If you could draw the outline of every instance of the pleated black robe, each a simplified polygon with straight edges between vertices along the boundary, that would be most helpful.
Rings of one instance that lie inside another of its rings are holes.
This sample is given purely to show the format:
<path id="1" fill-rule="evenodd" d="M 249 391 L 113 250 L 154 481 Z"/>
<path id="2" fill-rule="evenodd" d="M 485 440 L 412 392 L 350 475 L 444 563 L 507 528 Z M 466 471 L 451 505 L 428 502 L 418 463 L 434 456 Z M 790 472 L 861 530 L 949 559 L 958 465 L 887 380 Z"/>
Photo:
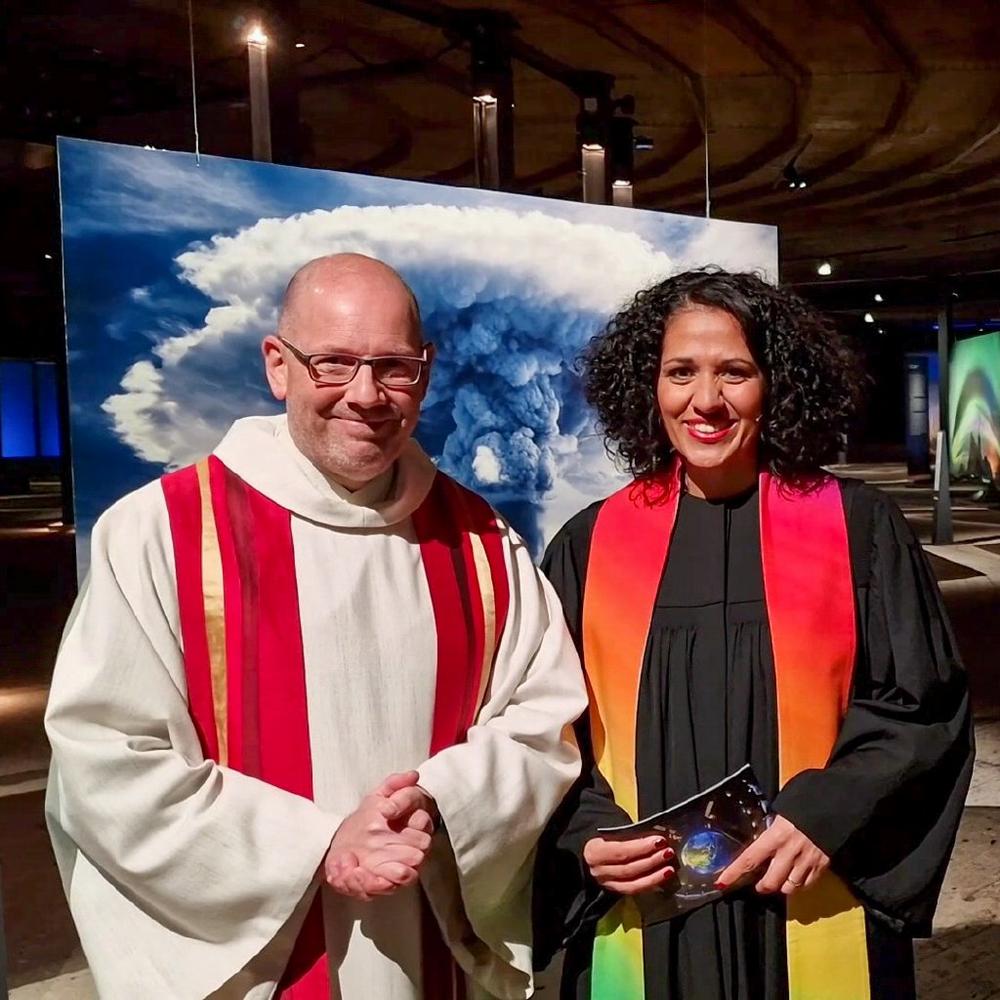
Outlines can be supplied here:
<path id="1" fill-rule="evenodd" d="M 649 815 L 706 788 L 749 761 L 777 812 L 791 821 L 832 858 L 832 866 L 866 907 L 872 998 L 913 998 L 912 936 L 927 936 L 970 779 L 973 753 L 966 680 L 933 575 L 917 540 L 891 499 L 861 482 L 842 480 L 857 608 L 858 649 L 851 703 L 828 767 L 800 773 L 779 790 L 774 662 L 764 594 L 757 490 L 721 503 L 681 497 L 668 562 L 658 594 L 640 679 L 636 757 L 640 814 Z M 644 932 L 646 999 L 654 1000 L 786 1000 L 785 897 L 759 895 L 749 888 Z M 585 757 L 583 777 L 549 827 L 540 848 L 536 873 L 535 925 L 537 962 L 542 969 L 559 948 L 566 947 L 562 995 L 567 1000 L 590 1000 L 589 969 L 595 924 L 617 899 L 599 889 L 582 862 L 582 848 L 600 826 L 629 822 L 593 763 L 585 719 L 578 728 Z M 561 598 L 571 632 L 582 652 L 582 613 L 590 544 L 600 502 L 579 513 L 555 536 L 542 565 Z"/>

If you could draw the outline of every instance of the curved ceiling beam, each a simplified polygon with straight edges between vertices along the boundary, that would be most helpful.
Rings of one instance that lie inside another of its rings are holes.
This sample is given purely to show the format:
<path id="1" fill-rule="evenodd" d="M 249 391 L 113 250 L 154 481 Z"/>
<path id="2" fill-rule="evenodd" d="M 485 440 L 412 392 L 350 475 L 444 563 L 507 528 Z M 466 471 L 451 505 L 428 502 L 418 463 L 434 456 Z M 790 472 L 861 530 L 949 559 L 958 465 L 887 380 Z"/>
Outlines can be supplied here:
<path id="1" fill-rule="evenodd" d="M 893 136 L 912 108 L 918 88 L 905 76 L 901 81 L 888 114 L 882 125 L 868 138 L 845 150 L 823 163 L 802 171 L 810 184 L 809 188 L 796 194 L 796 208 L 806 202 L 824 202 L 824 196 L 830 193 L 816 186 L 864 161 L 878 146 Z M 786 191 L 776 190 L 774 181 L 751 188 L 721 196 L 717 199 L 720 204 L 738 204 L 742 207 L 771 204 L 787 195 Z"/>
<path id="2" fill-rule="evenodd" d="M 798 61 L 792 52 L 786 47 L 736 0 L 705 0 L 705 9 L 718 24 L 724 27 L 739 41 L 752 51 L 778 75 L 786 79 L 802 90 L 808 85 L 811 75 L 809 68 Z"/>
<path id="3" fill-rule="evenodd" d="M 704 121 L 704 100 L 700 76 L 694 69 L 650 38 L 622 20 L 600 0 L 527 0 L 535 6 L 548 11 L 554 10 L 567 19 L 593 30 L 596 34 L 622 51 L 640 60 L 653 70 L 681 80 L 693 102 L 699 121 Z"/>
<path id="4" fill-rule="evenodd" d="M 653 157 L 646 157 L 633 171 L 634 181 L 639 182 L 649 179 L 664 177 L 680 162 L 703 145 L 703 131 L 697 123 L 692 123 L 684 131 L 678 139 L 664 154 Z"/>
<path id="5" fill-rule="evenodd" d="M 871 188 L 866 181 L 865 188 L 867 194 L 877 194 L 878 200 L 857 206 L 855 217 L 874 216 L 896 211 L 900 206 L 928 203 L 944 198 L 954 197 L 964 189 L 978 187 L 996 179 L 1000 174 L 1000 159 L 992 159 L 966 171 L 938 177 L 928 183 L 915 187 L 887 189 L 884 183 L 881 188 Z M 829 203 L 825 202 L 806 212 L 805 205 L 799 210 L 803 216 L 819 221 L 826 217 L 843 217 L 843 209 L 835 209 L 832 205 L 847 199 L 837 199 Z M 917 173 L 939 173 L 941 168 L 922 170 L 913 170 L 904 166 L 895 171 L 887 171 L 884 180 L 890 177 L 907 179 Z"/>
<path id="6" fill-rule="evenodd" d="M 472 179 L 475 171 L 475 159 L 470 157 L 451 166 L 425 176 L 422 180 L 429 183 L 447 184 Z"/>
<path id="7" fill-rule="evenodd" d="M 920 66 L 914 55 L 893 30 L 873 0 L 851 0 L 859 23 L 876 49 L 895 66 L 903 77 L 884 123 L 871 137 L 858 143 L 824 163 L 810 169 L 807 174 L 812 187 L 798 196 L 797 205 L 810 201 L 823 200 L 824 192 L 814 187 L 863 161 L 883 140 L 893 137 L 913 106 L 921 79 Z M 754 189 L 718 199 L 723 203 L 737 199 L 742 207 L 760 201 L 773 201 L 776 194 L 772 185 L 760 185 Z"/>
<path id="8" fill-rule="evenodd" d="M 786 122 L 779 133 L 739 161 L 711 172 L 710 178 L 713 202 L 716 198 L 715 192 L 728 185 L 737 183 L 773 162 L 785 162 L 801 144 L 798 120 L 793 118 Z M 647 189 L 648 195 L 660 203 L 660 207 L 669 206 L 673 208 L 680 204 L 689 205 L 692 197 L 704 191 L 704 179 L 700 177 L 693 180 Z"/>
<path id="9" fill-rule="evenodd" d="M 517 188 L 530 189 L 564 176 L 568 174 L 576 174 L 580 168 L 580 161 L 578 155 L 574 154 L 533 173 L 516 178 Z"/>
<path id="10" fill-rule="evenodd" d="M 919 62 L 914 54 L 890 25 L 883 11 L 879 9 L 875 0 L 851 0 L 858 18 L 859 23 L 874 46 L 885 56 L 894 62 L 910 81 L 915 83 L 920 79 L 921 73 Z"/>
<path id="11" fill-rule="evenodd" d="M 774 161 L 781 168 L 802 148 L 806 134 L 804 110 L 812 78 L 809 69 L 794 57 L 781 42 L 734 0 L 706 0 L 706 10 L 717 23 L 753 52 L 781 78 L 788 82 L 791 104 L 789 117 L 780 132 L 741 160 L 710 173 L 710 182 L 713 202 L 717 192 L 730 185 L 739 184 Z M 689 201 L 691 196 L 704 190 L 704 180 L 697 179 L 648 191 L 649 196 L 671 206 L 678 200 Z M 707 102 L 707 116 L 711 121 L 711 106 Z"/>

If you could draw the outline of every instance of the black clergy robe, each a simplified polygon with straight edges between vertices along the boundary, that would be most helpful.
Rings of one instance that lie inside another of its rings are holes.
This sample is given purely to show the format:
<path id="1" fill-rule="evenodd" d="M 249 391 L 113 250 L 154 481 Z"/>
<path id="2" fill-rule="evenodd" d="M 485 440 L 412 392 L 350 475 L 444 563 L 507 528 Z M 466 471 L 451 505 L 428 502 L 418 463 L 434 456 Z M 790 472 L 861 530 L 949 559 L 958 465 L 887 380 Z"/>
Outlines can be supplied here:
<path id="1" fill-rule="evenodd" d="M 936 584 L 920 545 L 896 506 L 883 493 L 854 480 L 840 483 L 845 506 L 857 611 L 858 647 L 852 698 L 828 767 L 800 773 L 779 790 L 774 662 L 764 594 L 757 489 L 721 503 L 683 496 L 645 650 L 639 692 L 636 757 L 640 816 L 659 811 L 711 785 L 749 761 L 776 811 L 786 817 L 832 858 L 832 867 L 865 906 L 872 998 L 914 997 L 912 936 L 927 936 L 971 775 L 973 750 L 966 680 Z M 784 1000 L 787 996 L 784 896 L 759 896 L 751 887 L 644 931 L 645 1000 Z M 618 898 L 599 889 L 582 862 L 582 848 L 599 827 L 629 822 L 593 763 L 585 719 L 578 728 L 585 753 L 584 775 L 548 829 L 539 851 L 535 892 L 536 960 L 541 968 L 562 945 L 566 947 L 562 994 L 568 1000 L 589 1000 L 589 963 L 596 922 Z M 551 543 L 542 565 L 562 600 L 571 632 L 582 654 L 582 614 L 590 543 L 600 501 L 571 519 Z"/>

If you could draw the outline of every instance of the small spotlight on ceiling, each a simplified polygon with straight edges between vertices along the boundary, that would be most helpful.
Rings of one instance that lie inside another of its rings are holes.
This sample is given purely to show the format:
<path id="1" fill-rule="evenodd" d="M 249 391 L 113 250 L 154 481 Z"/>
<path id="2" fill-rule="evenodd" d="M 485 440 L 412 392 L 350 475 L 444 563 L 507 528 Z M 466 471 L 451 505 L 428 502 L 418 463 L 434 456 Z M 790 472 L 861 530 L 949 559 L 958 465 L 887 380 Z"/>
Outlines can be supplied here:
<path id="1" fill-rule="evenodd" d="M 884 334 L 885 332 L 884 328 L 879 327 L 876 331 L 880 334 Z"/>
<path id="2" fill-rule="evenodd" d="M 817 266 L 817 274 L 824 277 L 832 275 L 833 271 L 832 263 L 824 261 Z"/>
<path id="3" fill-rule="evenodd" d="M 808 182 L 793 162 L 791 162 L 782 169 L 782 177 L 787 183 L 788 189 L 804 189 L 808 186 Z"/>
<path id="4" fill-rule="evenodd" d="M 306 47 L 304 42 L 296 42 L 294 47 L 297 49 L 302 49 Z"/>
<path id="5" fill-rule="evenodd" d="M 52 260 L 53 259 L 53 255 L 49 253 L 44 253 L 43 255 L 44 259 L 48 260 Z"/>
<path id="6" fill-rule="evenodd" d="M 866 312 L 864 315 L 864 322 L 872 325 L 875 321 L 873 314 L 870 312 Z"/>
<path id="7" fill-rule="evenodd" d="M 582 149 L 589 152 L 603 152 L 604 148 L 600 143 L 589 142 L 582 145 Z"/>
<path id="8" fill-rule="evenodd" d="M 874 301 L 878 303 L 883 303 L 884 299 L 881 293 L 875 293 L 874 297 Z"/>
<path id="9" fill-rule="evenodd" d="M 473 100 L 476 102 L 485 106 L 494 106 L 498 103 L 496 97 L 489 93 L 474 95 Z"/>
<path id="10" fill-rule="evenodd" d="M 268 38 L 260 24 L 255 24 L 247 36 L 247 42 L 259 45 L 268 45 Z"/>

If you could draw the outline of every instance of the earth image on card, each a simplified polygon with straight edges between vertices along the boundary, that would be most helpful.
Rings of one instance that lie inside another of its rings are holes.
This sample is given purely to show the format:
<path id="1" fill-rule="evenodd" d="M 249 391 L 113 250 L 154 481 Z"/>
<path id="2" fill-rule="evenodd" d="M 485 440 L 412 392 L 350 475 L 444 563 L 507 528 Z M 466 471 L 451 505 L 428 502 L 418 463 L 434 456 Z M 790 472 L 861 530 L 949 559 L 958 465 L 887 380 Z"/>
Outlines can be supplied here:
<path id="1" fill-rule="evenodd" d="M 721 831 L 713 829 L 703 829 L 690 835 L 686 840 L 680 850 L 680 860 L 683 865 L 699 876 L 715 875 L 723 870 L 736 858 L 740 845 L 732 838 Z"/>

